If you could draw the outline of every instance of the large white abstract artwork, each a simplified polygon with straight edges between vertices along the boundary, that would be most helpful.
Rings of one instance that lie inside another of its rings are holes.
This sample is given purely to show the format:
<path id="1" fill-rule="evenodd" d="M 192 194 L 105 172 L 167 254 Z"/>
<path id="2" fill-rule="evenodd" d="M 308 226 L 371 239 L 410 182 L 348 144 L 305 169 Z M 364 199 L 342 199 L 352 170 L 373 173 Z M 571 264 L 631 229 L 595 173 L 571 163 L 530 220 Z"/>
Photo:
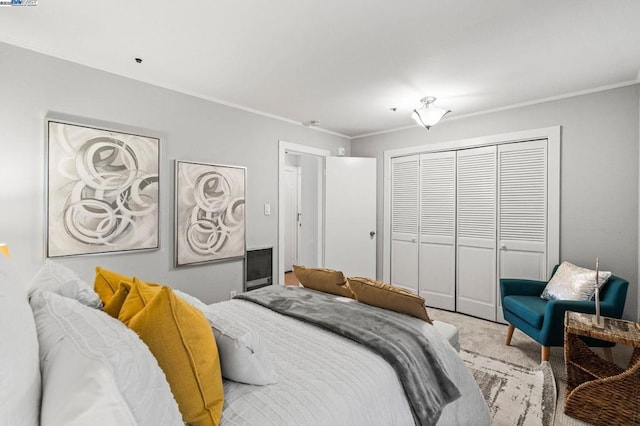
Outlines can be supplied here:
<path id="1" fill-rule="evenodd" d="M 55 257 L 126 251 L 155 249 L 159 248 L 158 211 L 159 187 L 159 139 L 49 120 L 48 125 L 48 143 L 46 251 L 48 257 Z"/>
<path id="2" fill-rule="evenodd" d="M 180 266 L 245 257 L 245 213 L 246 167 L 216 165 L 182 161 L 175 161 L 175 265 Z"/>

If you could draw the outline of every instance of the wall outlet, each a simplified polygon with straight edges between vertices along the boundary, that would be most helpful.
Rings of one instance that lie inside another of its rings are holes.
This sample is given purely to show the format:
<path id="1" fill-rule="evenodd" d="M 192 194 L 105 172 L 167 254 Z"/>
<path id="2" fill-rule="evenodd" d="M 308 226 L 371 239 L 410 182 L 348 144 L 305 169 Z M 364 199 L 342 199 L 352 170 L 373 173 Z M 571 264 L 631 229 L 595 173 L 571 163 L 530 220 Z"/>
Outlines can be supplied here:
<path id="1" fill-rule="evenodd" d="M 269 204 L 264 204 L 264 215 L 271 215 L 271 205 Z"/>
<path id="2" fill-rule="evenodd" d="M 237 291 L 233 290 L 231 291 L 230 292 L 230 299 L 232 299 L 237 295 Z"/>

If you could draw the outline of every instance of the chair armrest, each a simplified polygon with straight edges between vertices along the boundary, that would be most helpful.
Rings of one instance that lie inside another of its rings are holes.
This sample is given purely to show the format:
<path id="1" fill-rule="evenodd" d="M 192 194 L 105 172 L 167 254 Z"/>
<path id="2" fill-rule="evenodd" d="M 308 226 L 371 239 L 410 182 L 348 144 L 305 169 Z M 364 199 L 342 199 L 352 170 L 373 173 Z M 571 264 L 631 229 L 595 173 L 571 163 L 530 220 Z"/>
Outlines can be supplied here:
<path id="1" fill-rule="evenodd" d="M 541 335 L 546 336 L 544 346 L 562 346 L 564 338 L 564 317 L 566 311 L 571 311 L 591 314 L 595 314 L 595 303 L 592 301 L 577 301 L 555 300 L 551 300 L 547 302 L 544 319 L 541 331 Z"/>
<path id="2" fill-rule="evenodd" d="M 548 320 L 551 323 L 564 323 L 564 316 L 566 311 L 572 311 L 582 313 L 595 314 L 595 301 L 578 301 L 556 300 L 550 300 L 547 304 L 545 314 L 545 324 Z"/>
<path id="3" fill-rule="evenodd" d="M 622 309 L 618 306 L 611 302 L 601 302 L 600 307 L 601 315 L 613 318 L 621 318 L 622 314 Z M 595 306 L 593 313 L 595 314 Z M 594 307 L 595 303 L 594 301 Z"/>
<path id="4" fill-rule="evenodd" d="M 601 311 L 603 315 L 615 318 L 621 318 L 623 314 L 629 282 L 623 279 L 615 276 L 611 276 L 608 283 L 605 286 L 604 290 L 601 294 Z"/>
<path id="5" fill-rule="evenodd" d="M 500 280 L 501 298 L 511 295 L 540 296 L 542 293 L 547 283 L 543 281 L 539 281 L 523 279 L 516 279 L 502 278 Z"/>

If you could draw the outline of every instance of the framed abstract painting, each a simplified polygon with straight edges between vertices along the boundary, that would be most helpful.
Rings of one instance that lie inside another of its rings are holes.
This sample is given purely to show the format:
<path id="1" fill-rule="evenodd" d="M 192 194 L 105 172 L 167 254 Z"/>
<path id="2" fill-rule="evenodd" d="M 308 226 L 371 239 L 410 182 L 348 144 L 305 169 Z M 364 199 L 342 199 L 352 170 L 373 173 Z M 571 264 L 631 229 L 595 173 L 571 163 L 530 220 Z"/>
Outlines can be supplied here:
<path id="1" fill-rule="evenodd" d="M 181 266 L 225 260 L 244 257 L 246 248 L 245 232 L 246 224 L 245 205 L 246 183 L 246 167 L 241 167 L 181 161 L 175 161 L 175 266 Z"/>
<path id="2" fill-rule="evenodd" d="M 120 132 L 52 120 L 47 120 L 46 256 L 57 257 L 141 250 L 159 249 L 159 224 L 158 213 L 159 191 L 159 162 L 160 142 L 158 138 Z"/>

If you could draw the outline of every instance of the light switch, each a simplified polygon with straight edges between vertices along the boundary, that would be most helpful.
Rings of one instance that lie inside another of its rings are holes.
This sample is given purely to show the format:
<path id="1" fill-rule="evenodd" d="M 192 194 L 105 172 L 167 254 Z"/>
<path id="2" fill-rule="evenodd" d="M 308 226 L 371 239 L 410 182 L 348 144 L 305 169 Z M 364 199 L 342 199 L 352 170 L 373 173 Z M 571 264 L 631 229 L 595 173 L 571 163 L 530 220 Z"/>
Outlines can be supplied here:
<path id="1" fill-rule="evenodd" d="M 264 215 L 269 216 L 267 215 L 271 215 L 271 205 L 269 204 L 265 204 L 264 207 Z"/>

